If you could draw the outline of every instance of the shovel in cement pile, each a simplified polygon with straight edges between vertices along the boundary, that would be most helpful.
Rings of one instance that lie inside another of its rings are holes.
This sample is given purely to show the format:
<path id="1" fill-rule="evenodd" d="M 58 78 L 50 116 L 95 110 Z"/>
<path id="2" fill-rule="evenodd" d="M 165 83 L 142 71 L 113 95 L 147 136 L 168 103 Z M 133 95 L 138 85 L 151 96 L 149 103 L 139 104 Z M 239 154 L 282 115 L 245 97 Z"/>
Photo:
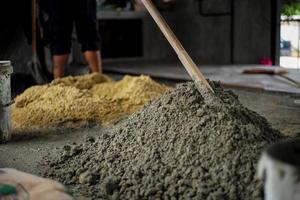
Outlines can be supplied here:
<path id="1" fill-rule="evenodd" d="M 241 73 L 246 74 L 259 75 L 264 74 L 262 75 L 278 76 L 290 82 L 291 83 L 295 86 L 300 88 L 300 82 L 289 77 L 286 75 L 290 72 L 284 69 L 277 68 L 271 67 L 266 68 L 260 67 L 261 68 L 256 68 L 243 70 L 243 72 Z"/>
<path id="2" fill-rule="evenodd" d="M 201 94 L 203 95 L 203 92 L 207 93 L 214 93 L 214 91 L 204 76 L 201 72 L 196 65 L 177 38 L 172 30 L 154 5 L 151 0 L 142 0 L 143 3 L 150 14 L 170 44 L 172 46 L 181 62 L 190 76 L 194 81 L 196 86 Z"/>

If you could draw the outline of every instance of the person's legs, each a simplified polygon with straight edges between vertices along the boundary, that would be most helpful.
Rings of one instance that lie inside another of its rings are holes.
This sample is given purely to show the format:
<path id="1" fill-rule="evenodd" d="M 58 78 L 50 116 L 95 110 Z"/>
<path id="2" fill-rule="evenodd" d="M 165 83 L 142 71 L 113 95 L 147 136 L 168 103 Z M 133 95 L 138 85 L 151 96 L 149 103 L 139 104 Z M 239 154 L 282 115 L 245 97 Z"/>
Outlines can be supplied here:
<path id="1" fill-rule="evenodd" d="M 49 19 L 50 27 L 49 34 L 51 38 L 49 43 L 51 51 L 53 64 L 53 75 L 55 79 L 63 77 L 64 73 L 64 68 L 67 63 L 71 48 L 71 37 L 73 26 L 73 21 L 74 21 L 72 4 L 69 4 L 70 2 L 66 0 L 51 0 L 49 6 Z"/>
<path id="2" fill-rule="evenodd" d="M 102 73 L 102 62 L 100 50 L 100 39 L 98 31 L 98 25 L 96 15 L 96 0 L 76 0 L 76 4 L 74 3 L 76 7 L 75 22 L 76 30 L 78 39 L 82 46 L 82 51 L 86 60 L 90 67 L 91 72 L 95 72 Z"/>
<path id="3" fill-rule="evenodd" d="M 60 78 L 64 76 L 64 68 L 68 61 L 69 54 L 64 54 L 66 55 L 53 55 L 53 73 L 54 79 L 56 79 Z"/>
<path id="4" fill-rule="evenodd" d="M 103 73 L 102 72 L 102 61 L 100 52 L 99 50 L 97 51 L 86 51 L 84 52 L 84 56 L 90 67 L 91 72 Z"/>

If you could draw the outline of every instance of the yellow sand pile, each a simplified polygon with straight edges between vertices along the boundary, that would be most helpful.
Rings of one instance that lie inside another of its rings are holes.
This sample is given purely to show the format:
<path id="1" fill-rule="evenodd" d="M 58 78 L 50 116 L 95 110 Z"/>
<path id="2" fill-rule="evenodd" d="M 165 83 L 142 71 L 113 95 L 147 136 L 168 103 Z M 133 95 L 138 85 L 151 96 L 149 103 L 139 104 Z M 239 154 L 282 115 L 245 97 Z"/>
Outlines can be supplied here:
<path id="1" fill-rule="evenodd" d="M 81 125 L 90 122 L 103 123 L 108 123 L 116 120 L 122 116 L 130 114 L 136 111 L 149 101 L 159 97 L 169 89 L 169 88 L 154 81 L 148 76 L 142 76 L 136 77 L 130 76 L 126 76 L 121 80 L 116 82 L 105 76 L 97 74 L 91 74 L 77 77 L 68 77 L 56 80 L 47 85 L 39 86 L 34 86 L 28 89 L 22 94 L 15 99 L 15 103 L 12 106 L 12 122 L 13 128 L 51 127 L 61 125 Z"/>

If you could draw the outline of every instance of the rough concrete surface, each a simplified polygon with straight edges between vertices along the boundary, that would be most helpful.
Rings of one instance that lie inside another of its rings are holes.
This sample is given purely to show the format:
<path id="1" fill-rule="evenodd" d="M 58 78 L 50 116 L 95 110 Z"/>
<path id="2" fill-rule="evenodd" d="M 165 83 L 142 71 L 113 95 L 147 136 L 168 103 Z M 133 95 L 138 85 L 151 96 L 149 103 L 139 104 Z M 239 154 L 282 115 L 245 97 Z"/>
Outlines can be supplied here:
<path id="1" fill-rule="evenodd" d="M 104 131 L 97 137 L 86 137 L 82 143 L 66 145 L 62 148 L 48 153 L 43 164 L 44 175 L 58 180 L 75 189 L 76 193 L 94 199 L 262 199 L 262 183 L 255 178 L 256 164 L 259 156 L 263 149 L 270 144 L 281 139 L 279 132 L 271 128 L 266 119 L 244 107 L 233 93 L 224 91 L 218 83 L 213 83 L 217 97 L 212 99 L 208 96 L 203 98 L 191 82 L 179 86 L 159 99 L 147 105 L 141 110 L 109 130 Z"/>

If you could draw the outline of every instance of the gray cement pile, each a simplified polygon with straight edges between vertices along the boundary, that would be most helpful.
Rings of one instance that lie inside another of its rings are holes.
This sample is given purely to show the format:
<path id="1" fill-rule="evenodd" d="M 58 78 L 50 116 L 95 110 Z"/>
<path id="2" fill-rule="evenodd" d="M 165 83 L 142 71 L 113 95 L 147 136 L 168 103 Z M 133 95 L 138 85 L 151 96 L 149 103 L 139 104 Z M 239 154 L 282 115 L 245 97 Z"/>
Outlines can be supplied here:
<path id="1" fill-rule="evenodd" d="M 224 91 L 219 83 L 212 83 L 217 97 L 206 103 L 192 82 L 180 85 L 157 100 L 147 105 L 141 110 L 97 138 L 88 138 L 81 144 L 67 145 L 55 153 L 46 158 L 46 176 L 59 180 L 65 184 L 74 186 L 79 193 L 97 199 L 207 199 L 212 200 L 217 199 L 244 200 L 262 199 L 262 183 L 256 179 L 256 165 L 260 154 L 265 147 L 281 138 L 278 132 L 272 129 L 264 118 L 242 106 L 236 95 L 229 91 Z"/>

